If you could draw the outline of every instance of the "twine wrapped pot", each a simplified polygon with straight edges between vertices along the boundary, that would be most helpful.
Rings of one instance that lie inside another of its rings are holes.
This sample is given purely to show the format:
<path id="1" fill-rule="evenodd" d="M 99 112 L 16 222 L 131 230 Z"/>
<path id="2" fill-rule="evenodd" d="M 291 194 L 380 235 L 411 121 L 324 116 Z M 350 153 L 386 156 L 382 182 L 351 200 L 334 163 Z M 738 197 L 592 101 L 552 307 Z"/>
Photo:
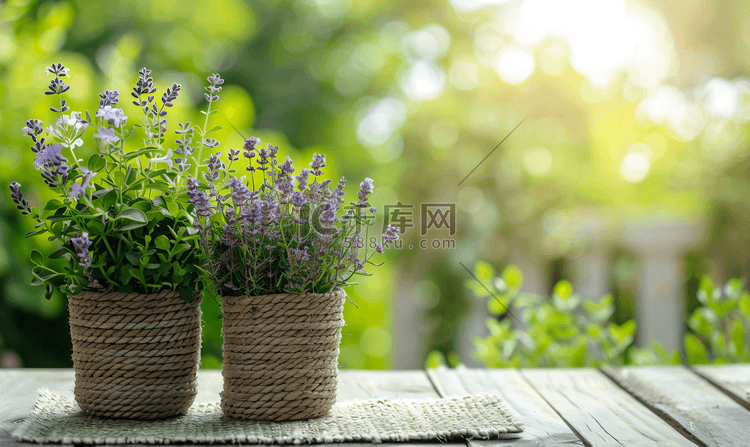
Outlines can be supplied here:
<path id="1" fill-rule="evenodd" d="M 346 295 L 341 289 L 326 294 L 277 294 L 260 296 L 226 297 L 222 298 L 224 360 L 222 370 L 224 385 L 221 395 L 221 406 L 224 413 L 231 417 L 250 420 L 284 421 L 314 418 L 326 415 L 336 401 L 339 346 L 343 324 L 343 308 Z"/>
<path id="2" fill-rule="evenodd" d="M 156 419 L 184 414 L 193 402 L 197 392 L 197 372 L 200 358 L 201 294 L 196 293 L 189 304 L 182 300 L 177 291 L 166 290 L 156 294 L 83 292 L 69 298 L 70 325 L 73 347 L 73 358 L 75 374 L 75 398 L 82 410 L 89 415 L 111 418 Z"/>

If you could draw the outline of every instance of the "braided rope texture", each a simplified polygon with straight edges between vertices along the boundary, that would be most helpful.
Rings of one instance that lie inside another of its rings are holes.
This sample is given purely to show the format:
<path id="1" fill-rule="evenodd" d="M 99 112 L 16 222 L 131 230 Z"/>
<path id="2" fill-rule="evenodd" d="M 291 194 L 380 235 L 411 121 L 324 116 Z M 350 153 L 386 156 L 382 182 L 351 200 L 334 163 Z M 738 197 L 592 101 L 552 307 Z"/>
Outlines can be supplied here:
<path id="1" fill-rule="evenodd" d="M 222 372 L 224 385 L 221 395 L 221 408 L 226 415 L 237 419 L 271 421 L 288 421 L 315 418 L 327 415 L 336 400 L 339 346 L 341 338 L 341 330 L 344 325 L 343 306 L 347 295 L 340 289 L 324 294 L 280 294 L 222 298 L 224 353 Z"/>
<path id="2" fill-rule="evenodd" d="M 75 374 L 75 399 L 85 414 L 106 418 L 158 419 L 185 414 L 197 395 L 197 373 L 200 357 L 201 335 L 200 291 L 195 293 L 191 302 L 186 304 L 177 291 L 165 290 L 155 294 L 108 292 L 82 292 L 69 298 L 70 327 L 73 345 L 73 359 Z"/>

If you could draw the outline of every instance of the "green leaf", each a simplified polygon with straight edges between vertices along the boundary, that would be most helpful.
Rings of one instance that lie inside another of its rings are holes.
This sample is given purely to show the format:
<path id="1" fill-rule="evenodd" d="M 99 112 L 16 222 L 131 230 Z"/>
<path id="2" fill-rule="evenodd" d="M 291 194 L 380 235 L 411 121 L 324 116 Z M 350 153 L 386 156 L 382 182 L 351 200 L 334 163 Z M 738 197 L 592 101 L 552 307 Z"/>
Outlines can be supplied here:
<path id="1" fill-rule="evenodd" d="M 700 307 L 694 311 L 688 320 L 688 326 L 699 335 L 708 336 L 716 330 L 717 330 L 718 320 L 717 316 L 711 309 L 704 307 Z"/>
<path id="2" fill-rule="evenodd" d="M 164 235 L 161 235 L 157 236 L 154 242 L 155 246 L 160 249 L 168 252 L 170 248 L 170 243 L 168 238 Z"/>
<path id="3" fill-rule="evenodd" d="M 723 318 L 727 315 L 733 310 L 737 303 L 736 301 L 729 299 L 718 299 L 710 302 L 709 306 L 716 314 L 719 318 Z"/>
<path id="4" fill-rule="evenodd" d="M 127 208 L 119 213 L 115 218 L 115 220 L 126 220 L 141 225 L 137 225 L 131 228 L 137 228 L 146 225 L 148 222 L 147 216 L 143 211 L 136 208 Z"/>
<path id="5" fill-rule="evenodd" d="M 29 232 L 25 234 L 25 238 L 27 238 L 45 233 L 48 231 L 46 229 L 42 229 L 40 230 Z"/>
<path id="6" fill-rule="evenodd" d="M 182 299 L 186 302 L 191 302 L 193 297 L 193 288 L 189 286 L 182 286 L 178 288 L 178 291 Z"/>
<path id="7" fill-rule="evenodd" d="M 635 320 L 630 320 L 618 326 L 614 323 L 610 323 L 608 328 L 611 336 L 618 344 L 627 342 L 631 341 L 634 336 L 636 329 L 636 324 Z"/>
<path id="8" fill-rule="evenodd" d="M 714 286 L 712 281 L 708 276 L 704 276 L 701 281 L 698 292 L 697 293 L 697 297 L 703 305 L 708 305 L 713 296 L 714 292 Z"/>
<path id="9" fill-rule="evenodd" d="M 181 242 L 175 246 L 170 254 L 170 259 L 190 249 L 191 248 L 190 244 L 183 242 Z"/>
<path id="10" fill-rule="evenodd" d="M 30 256 L 30 260 L 36 265 L 43 265 L 44 261 L 44 257 L 43 256 L 38 250 L 34 249 L 31 252 Z"/>
<path id="11" fill-rule="evenodd" d="M 93 154 L 88 160 L 87 164 L 88 170 L 94 172 L 98 172 L 105 168 L 106 164 L 106 160 L 99 154 Z"/>
<path id="12" fill-rule="evenodd" d="M 50 254 L 49 257 L 51 259 L 57 259 L 65 257 L 67 255 L 68 259 L 71 255 L 70 250 L 64 247 L 63 247 Z"/>
<path id="13" fill-rule="evenodd" d="M 136 267 L 140 265 L 140 253 L 132 251 L 128 251 L 130 252 L 126 252 L 126 258 L 132 265 Z"/>
<path id="14" fill-rule="evenodd" d="M 492 266 L 488 263 L 484 261 L 478 261 L 474 267 L 474 274 L 477 278 L 482 284 L 486 284 L 492 280 L 494 276 L 494 270 Z"/>
<path id="15" fill-rule="evenodd" d="M 57 210 L 64 205 L 63 203 L 56 199 L 52 199 L 47 202 L 47 203 L 44 208 L 44 211 L 48 211 Z"/>
<path id="16" fill-rule="evenodd" d="M 747 291 L 743 291 L 739 303 L 739 309 L 742 314 L 745 318 L 750 319 L 750 295 Z"/>
<path id="17" fill-rule="evenodd" d="M 144 147 L 144 148 L 128 153 L 123 158 L 124 161 L 129 161 L 143 155 L 147 155 L 150 156 L 152 152 L 159 150 L 155 147 Z"/>
<path id="18" fill-rule="evenodd" d="M 692 365 L 699 364 L 705 364 L 709 363 L 708 356 L 705 346 L 701 342 L 694 334 L 687 334 L 684 341 L 688 364 Z"/>
<path id="19" fill-rule="evenodd" d="M 518 291 L 522 287 L 523 283 L 523 275 L 520 269 L 514 265 L 508 265 L 504 270 L 501 276 L 503 280 L 506 284 L 509 289 L 513 291 Z"/>
<path id="20" fill-rule="evenodd" d="M 559 297 L 564 301 L 571 297 L 573 293 L 573 289 L 571 283 L 566 280 L 560 280 L 554 287 L 554 291 L 553 293 Z"/>
<path id="21" fill-rule="evenodd" d="M 129 271 L 132 276 L 133 277 L 137 279 L 143 284 L 147 283 L 146 282 L 145 278 L 142 272 L 138 269 L 134 267 L 130 267 Z"/>
<path id="22" fill-rule="evenodd" d="M 745 339 L 743 327 L 741 320 L 735 320 L 733 325 L 731 338 L 735 354 L 739 357 L 743 358 L 745 354 Z"/>
<path id="23" fill-rule="evenodd" d="M 107 211 L 113 206 L 114 206 L 117 201 L 118 197 L 118 190 L 110 190 L 102 196 L 101 201 L 102 208 Z"/>
<path id="24" fill-rule="evenodd" d="M 434 350 L 429 353 L 425 362 L 425 367 L 432 369 L 437 368 L 441 366 L 446 366 L 447 364 L 446 358 L 442 352 Z"/>
<path id="25" fill-rule="evenodd" d="M 205 135 L 208 135 L 217 131 L 223 129 L 223 127 L 219 125 L 217 125 L 205 132 Z"/>

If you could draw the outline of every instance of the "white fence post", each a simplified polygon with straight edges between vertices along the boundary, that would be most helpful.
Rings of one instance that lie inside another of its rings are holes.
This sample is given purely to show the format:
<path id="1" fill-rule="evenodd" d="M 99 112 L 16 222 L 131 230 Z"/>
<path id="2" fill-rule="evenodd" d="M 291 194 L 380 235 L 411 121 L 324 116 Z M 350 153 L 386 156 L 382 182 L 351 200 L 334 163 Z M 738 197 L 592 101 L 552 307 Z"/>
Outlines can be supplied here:
<path id="1" fill-rule="evenodd" d="M 640 289 L 636 305 L 636 320 L 638 325 L 637 344 L 644 347 L 651 340 L 657 340 L 669 351 L 680 348 L 684 330 L 683 291 L 684 280 L 682 255 L 690 248 L 700 245 L 704 240 L 705 224 L 700 221 L 674 218 L 659 220 L 633 222 L 626 226 L 624 236 L 625 242 L 637 252 L 641 260 L 641 272 Z"/>

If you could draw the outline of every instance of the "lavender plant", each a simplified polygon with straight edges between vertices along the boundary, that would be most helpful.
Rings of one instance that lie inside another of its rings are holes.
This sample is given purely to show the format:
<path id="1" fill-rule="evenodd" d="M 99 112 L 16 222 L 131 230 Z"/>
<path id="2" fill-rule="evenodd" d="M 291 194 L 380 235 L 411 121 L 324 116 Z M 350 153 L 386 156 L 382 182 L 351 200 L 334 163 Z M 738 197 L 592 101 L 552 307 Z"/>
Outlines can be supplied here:
<path id="1" fill-rule="evenodd" d="M 218 151 L 209 157 L 202 182 L 192 177 L 187 179 L 189 200 L 194 205 L 195 225 L 199 232 L 199 244 L 206 256 L 205 271 L 221 296 L 260 295 L 283 292 L 294 293 L 326 293 L 338 287 L 349 285 L 354 275 L 368 275 L 364 266 L 375 265 L 370 259 L 398 238 L 398 227 L 389 224 L 379 243 L 367 248 L 368 229 L 374 222 L 375 207 L 369 205 L 368 198 L 373 192 L 373 180 L 367 178 L 361 182 L 357 201 L 351 203 L 343 213 L 345 178 L 341 178 L 336 186 L 332 188 L 330 179 L 321 179 L 326 162 L 325 154 L 314 154 L 308 168 L 301 169 L 295 177 L 296 168 L 288 155 L 282 163 L 278 161 L 278 146 L 261 147 L 259 137 L 245 139 L 242 155 L 246 162 L 245 171 L 248 176 L 236 177 L 236 165 L 240 160 L 240 150 L 230 149 L 225 162 Z"/>
<path id="2" fill-rule="evenodd" d="M 201 136 L 200 146 L 215 147 L 219 143 L 206 137 L 217 128 L 208 131 L 180 122 L 175 152 L 181 156 L 173 160 L 171 148 L 164 148 L 168 110 L 178 98 L 182 86 L 175 84 L 166 89 L 159 102 L 150 70 L 144 68 L 138 74 L 138 81 L 131 94 L 134 104 L 142 111 L 141 123 L 127 127 L 129 117 L 118 107 L 120 92 L 108 90 L 99 95 L 99 107 L 93 119 L 89 113 L 71 112 L 64 95 L 70 88 L 62 78 L 69 77 L 69 69 L 60 64 L 53 64 L 46 72 L 54 76 L 46 94 L 58 97 L 50 110 L 59 116 L 55 123 L 45 128 L 41 120 L 30 119 L 22 130 L 32 141 L 31 149 L 35 154 L 34 167 L 41 172 L 44 182 L 58 195 L 39 209 L 30 206 L 17 182 L 10 184 L 11 198 L 21 213 L 36 220 L 36 231 L 30 232 L 27 237 L 44 234 L 60 243 L 60 249 L 46 256 L 35 250 L 31 253 L 33 284 L 45 286 L 47 299 L 57 291 L 70 295 L 86 290 L 155 293 L 164 289 L 178 290 L 187 302 L 199 287 L 199 270 L 198 232 L 193 226 L 192 204 L 188 202 L 186 172 L 193 162 L 197 173 L 202 165 L 194 160 L 192 139 L 197 131 Z M 211 96 L 207 116 L 211 114 L 210 104 L 218 99 L 219 84 L 224 83 L 217 73 L 209 78 Z M 126 148 L 125 140 L 141 134 L 144 142 L 137 149 Z M 94 129 L 91 143 L 83 143 L 86 132 L 92 125 Z M 75 150 L 91 152 L 95 152 L 85 160 L 78 157 Z"/>

